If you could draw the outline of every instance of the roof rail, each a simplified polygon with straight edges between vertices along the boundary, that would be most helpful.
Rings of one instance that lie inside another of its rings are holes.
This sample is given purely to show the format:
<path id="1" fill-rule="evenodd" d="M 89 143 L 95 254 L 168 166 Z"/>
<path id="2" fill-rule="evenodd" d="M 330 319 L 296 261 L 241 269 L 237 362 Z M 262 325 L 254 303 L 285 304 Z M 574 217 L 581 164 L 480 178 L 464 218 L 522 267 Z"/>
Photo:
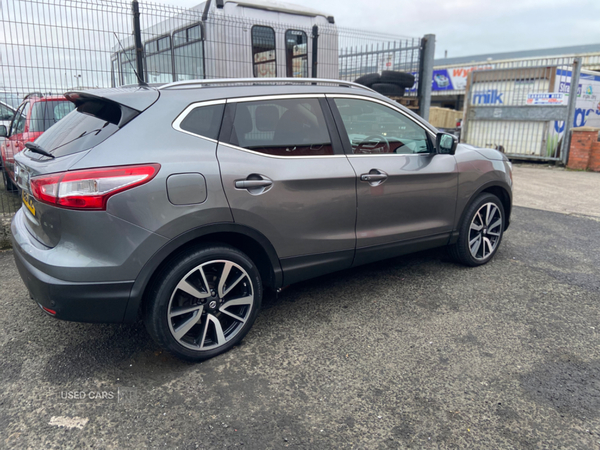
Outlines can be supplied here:
<path id="1" fill-rule="evenodd" d="M 274 77 L 272 78 L 237 78 L 215 79 L 204 79 L 181 81 L 169 83 L 159 87 L 160 90 L 172 88 L 192 86 L 209 86 L 229 84 L 316 84 L 328 84 L 338 86 L 359 88 L 373 92 L 376 92 L 368 87 L 358 83 L 340 80 L 313 78 L 282 78 Z"/>

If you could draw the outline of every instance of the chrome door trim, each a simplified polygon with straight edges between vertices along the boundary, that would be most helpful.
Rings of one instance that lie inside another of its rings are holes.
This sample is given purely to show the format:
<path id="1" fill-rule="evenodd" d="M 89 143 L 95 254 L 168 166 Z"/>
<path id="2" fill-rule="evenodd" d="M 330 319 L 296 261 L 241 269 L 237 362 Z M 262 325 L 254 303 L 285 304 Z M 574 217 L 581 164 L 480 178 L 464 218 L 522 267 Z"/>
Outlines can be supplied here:
<path id="1" fill-rule="evenodd" d="M 240 147 L 220 141 L 219 140 L 219 145 L 231 148 L 231 149 L 243 151 L 252 154 L 264 157 L 278 159 L 285 159 L 283 160 L 292 159 L 312 159 L 335 158 L 345 158 L 348 156 L 344 154 L 328 155 L 302 156 L 286 156 L 270 155 L 258 152 Z"/>

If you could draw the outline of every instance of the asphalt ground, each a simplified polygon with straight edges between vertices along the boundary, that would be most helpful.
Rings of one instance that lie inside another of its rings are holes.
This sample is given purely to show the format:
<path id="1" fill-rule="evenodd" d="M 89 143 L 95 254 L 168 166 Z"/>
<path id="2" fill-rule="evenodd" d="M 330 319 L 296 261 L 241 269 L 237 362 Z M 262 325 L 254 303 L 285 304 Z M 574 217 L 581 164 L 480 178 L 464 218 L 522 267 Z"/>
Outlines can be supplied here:
<path id="1" fill-rule="evenodd" d="M 596 219 L 515 206 L 511 225 L 494 260 L 480 268 L 465 268 L 450 262 L 442 248 L 365 266 L 291 286 L 277 298 L 267 298 L 255 325 L 238 348 L 201 364 L 184 363 L 161 351 L 150 339 L 142 325 L 98 325 L 61 322 L 44 315 L 30 299 L 17 273 L 11 251 L 0 252 L 0 438 L 0 448 L 28 449 L 75 448 L 125 449 L 130 448 L 190 449 L 199 448 L 298 449 L 364 448 L 459 449 L 600 449 L 600 314 L 600 222 Z"/>

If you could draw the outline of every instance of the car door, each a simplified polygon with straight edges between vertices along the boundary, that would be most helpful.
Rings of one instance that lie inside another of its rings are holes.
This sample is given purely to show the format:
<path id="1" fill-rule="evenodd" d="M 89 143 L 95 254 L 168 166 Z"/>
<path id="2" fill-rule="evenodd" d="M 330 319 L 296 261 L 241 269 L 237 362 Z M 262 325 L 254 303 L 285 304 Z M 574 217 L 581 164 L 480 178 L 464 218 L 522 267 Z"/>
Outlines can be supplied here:
<path id="1" fill-rule="evenodd" d="M 355 173 L 344 153 L 324 95 L 307 96 L 274 96 L 259 98 L 229 100 L 217 151 L 224 188 L 235 222 L 254 229 L 266 236 L 275 248 L 281 261 L 285 284 L 351 266 L 355 248 L 355 224 L 356 212 Z"/>
<path id="2" fill-rule="evenodd" d="M 355 265 L 446 243 L 453 228 L 457 191 L 457 165 L 453 155 L 438 154 L 433 150 L 434 134 L 423 125 L 407 114 L 378 99 L 347 95 L 327 95 L 349 160 L 357 175 L 357 249 Z"/>
<path id="3" fill-rule="evenodd" d="M 8 138 L 4 141 L 4 168 L 14 181 L 14 155 L 24 148 L 24 144 L 23 135 L 25 131 L 27 115 L 29 108 L 30 102 L 25 102 L 20 106 L 15 115 L 11 124 L 11 127 Z"/>
<path id="4" fill-rule="evenodd" d="M 15 114 L 15 110 L 10 107 L 6 104 L 0 101 L 0 125 L 4 125 L 8 134 L 8 130 L 9 132 L 11 122 Z M 0 146 L 2 146 L 5 140 L 5 137 L 0 137 Z"/>

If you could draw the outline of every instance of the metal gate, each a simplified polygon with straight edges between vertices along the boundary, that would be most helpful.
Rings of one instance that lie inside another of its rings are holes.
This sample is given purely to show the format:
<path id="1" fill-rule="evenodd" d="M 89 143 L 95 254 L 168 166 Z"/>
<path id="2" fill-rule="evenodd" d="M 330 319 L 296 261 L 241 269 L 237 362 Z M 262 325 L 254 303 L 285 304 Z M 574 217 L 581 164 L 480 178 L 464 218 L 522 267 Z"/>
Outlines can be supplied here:
<path id="1" fill-rule="evenodd" d="M 581 87 L 579 83 L 581 62 L 580 58 L 574 58 L 562 65 L 539 67 L 528 67 L 475 71 L 469 75 L 462 138 L 463 142 L 476 146 L 494 148 L 515 159 L 548 160 L 561 160 L 566 163 L 570 141 L 570 132 L 575 116 L 576 101 L 581 95 Z M 576 86 L 575 95 L 570 95 L 571 86 Z"/>

